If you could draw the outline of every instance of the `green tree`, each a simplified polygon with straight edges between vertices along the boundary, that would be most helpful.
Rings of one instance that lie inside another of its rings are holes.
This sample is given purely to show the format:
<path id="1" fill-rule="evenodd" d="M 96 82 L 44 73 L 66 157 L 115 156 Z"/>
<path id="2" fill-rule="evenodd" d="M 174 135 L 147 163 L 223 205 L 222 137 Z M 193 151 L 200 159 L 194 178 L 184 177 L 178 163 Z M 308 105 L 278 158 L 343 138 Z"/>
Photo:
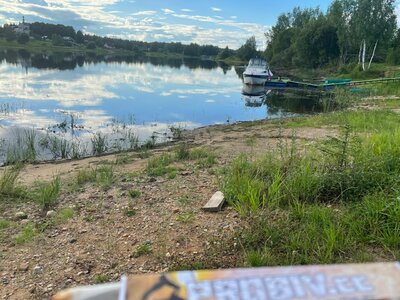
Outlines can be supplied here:
<path id="1" fill-rule="evenodd" d="M 331 5 L 328 10 L 327 17 L 329 23 L 337 28 L 338 46 L 340 50 L 340 62 L 344 64 L 348 62 L 351 49 L 352 41 L 350 31 L 350 22 L 356 8 L 356 0 L 335 0 Z"/>
<path id="2" fill-rule="evenodd" d="M 30 38 L 28 37 L 30 36 L 24 33 L 23 33 L 19 35 L 17 41 L 19 42 L 17 43 L 24 44 L 28 43 Z"/>
<path id="3" fill-rule="evenodd" d="M 351 19 L 350 23 L 351 29 L 350 28 L 351 37 L 354 41 L 353 50 L 357 51 L 361 42 L 365 40 L 370 53 L 376 42 L 378 42 L 378 51 L 379 55 L 384 55 L 395 35 L 396 27 L 395 0 L 357 0 L 357 7 Z"/>
<path id="4" fill-rule="evenodd" d="M 76 36 L 76 42 L 79 44 L 83 44 L 85 40 L 82 31 L 78 30 L 80 31 L 77 31 Z"/>
<path id="5" fill-rule="evenodd" d="M 310 22 L 302 31 L 296 42 L 297 57 L 301 59 L 295 63 L 300 66 L 303 65 L 314 67 L 322 66 L 337 59 L 340 54 L 338 43 L 337 30 L 334 26 L 328 23 L 324 17 L 321 17 L 320 19 Z"/>
<path id="6" fill-rule="evenodd" d="M 64 46 L 64 42 L 63 38 L 59 35 L 57 34 L 53 34 L 52 37 L 52 44 L 55 46 Z"/>
<path id="7" fill-rule="evenodd" d="M 220 52 L 218 55 L 218 59 L 223 60 L 231 56 L 231 52 L 228 46 L 221 51 Z"/>
<path id="8" fill-rule="evenodd" d="M 254 36 L 252 36 L 246 41 L 244 45 L 243 45 L 237 50 L 237 54 L 240 59 L 244 60 L 248 60 L 258 55 L 257 46 L 256 40 Z"/>
<path id="9" fill-rule="evenodd" d="M 4 35 L 7 41 L 15 41 L 17 38 L 17 36 L 15 32 L 11 26 L 7 26 L 5 27 L 4 28 Z"/>
<path id="10" fill-rule="evenodd" d="M 87 49 L 96 49 L 96 43 L 92 41 L 87 44 Z"/>

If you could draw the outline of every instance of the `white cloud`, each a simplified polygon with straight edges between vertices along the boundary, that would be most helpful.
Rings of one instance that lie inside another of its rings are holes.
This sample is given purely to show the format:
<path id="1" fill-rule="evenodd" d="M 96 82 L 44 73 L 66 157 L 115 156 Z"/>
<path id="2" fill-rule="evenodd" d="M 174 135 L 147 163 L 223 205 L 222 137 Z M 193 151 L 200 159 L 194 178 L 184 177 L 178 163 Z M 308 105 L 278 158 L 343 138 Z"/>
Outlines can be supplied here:
<path id="1" fill-rule="evenodd" d="M 157 14 L 157 10 L 129 11 L 125 15 L 121 14 L 116 5 L 120 0 L 100 0 L 96 1 L 72 0 L 0 0 L 1 13 L 0 20 L 11 20 L 17 16 L 26 15 L 28 22 L 35 21 L 55 22 L 73 26 L 77 29 L 83 29 L 85 33 L 89 33 L 120 38 L 147 41 L 173 41 L 187 43 L 212 44 L 223 47 L 237 48 L 243 44 L 249 36 L 255 35 L 260 46 L 265 42 L 264 33 L 268 27 L 248 22 L 237 22 L 233 16 L 225 18 L 221 16 L 193 15 L 189 14 L 192 10 L 188 8 L 184 8 L 178 13 L 169 8 L 161 9 L 162 14 Z M 221 11 L 216 6 L 214 11 Z"/>
<path id="2" fill-rule="evenodd" d="M 161 10 L 166 14 L 172 14 L 176 12 L 172 10 L 167 8 L 165 8 Z"/>
<path id="3" fill-rule="evenodd" d="M 219 12 L 223 10 L 217 7 L 211 7 L 211 10 L 215 12 Z"/>
<path id="4" fill-rule="evenodd" d="M 157 14 L 157 12 L 155 11 L 150 10 L 146 11 L 141 11 L 131 14 L 134 16 L 148 16 Z"/>

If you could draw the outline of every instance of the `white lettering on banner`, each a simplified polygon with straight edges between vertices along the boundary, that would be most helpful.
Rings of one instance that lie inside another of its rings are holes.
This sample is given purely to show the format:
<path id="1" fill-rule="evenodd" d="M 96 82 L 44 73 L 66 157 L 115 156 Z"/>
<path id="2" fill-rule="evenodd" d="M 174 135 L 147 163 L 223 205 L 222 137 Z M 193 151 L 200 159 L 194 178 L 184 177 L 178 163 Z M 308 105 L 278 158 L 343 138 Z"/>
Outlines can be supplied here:
<path id="1" fill-rule="evenodd" d="M 211 283 L 210 281 L 203 281 L 201 282 L 196 282 L 188 283 L 187 286 L 188 299 L 193 300 L 199 300 L 213 297 L 213 293 Z"/>
<path id="2" fill-rule="evenodd" d="M 241 299 L 254 300 L 263 300 L 267 298 L 263 284 L 262 280 L 259 278 L 252 278 L 248 279 L 240 280 L 240 293 Z"/>
<path id="3" fill-rule="evenodd" d="M 326 282 L 324 274 L 319 273 L 314 276 L 305 276 L 307 275 L 300 276 L 301 280 L 306 287 L 310 290 L 313 295 L 321 297 L 322 296 L 326 296 L 327 292 L 326 288 L 327 288 Z"/>
<path id="4" fill-rule="evenodd" d="M 187 294 L 189 300 L 202 300 L 206 299 L 227 300 L 259 300 L 263 299 L 276 300 L 281 300 L 300 299 L 308 297 L 318 298 L 331 297 L 336 295 L 342 299 L 344 294 L 347 297 L 352 297 L 361 296 L 370 298 L 375 289 L 369 282 L 367 276 L 360 275 L 327 277 L 322 273 L 318 273 L 314 275 L 298 275 L 276 276 L 258 277 L 238 279 L 209 281 L 192 282 L 187 284 Z"/>
<path id="5" fill-rule="evenodd" d="M 354 293 L 355 291 L 354 286 L 353 288 L 352 283 L 348 277 L 337 277 L 333 279 L 335 283 L 335 285 L 338 289 L 339 293 L 343 294 Z"/>
<path id="6" fill-rule="evenodd" d="M 363 276 L 359 275 L 361 276 L 352 276 L 351 279 L 354 285 L 358 291 L 367 293 L 369 292 L 373 292 L 374 290 L 373 286 L 372 286 L 368 283 L 368 279 L 367 276 Z"/>
<path id="7" fill-rule="evenodd" d="M 213 282 L 213 284 L 215 295 L 216 300 L 239 300 L 239 291 L 238 282 L 234 280 L 219 280 L 221 281 L 217 281 Z"/>
<path id="8" fill-rule="evenodd" d="M 293 294 L 289 281 L 287 277 L 273 277 L 271 278 L 267 278 L 266 277 L 265 282 L 270 299 L 277 300 L 284 300 L 293 298 Z"/>
<path id="9" fill-rule="evenodd" d="M 294 292 L 296 298 L 301 298 L 305 297 L 306 293 L 303 288 L 299 277 L 294 276 L 290 276 L 290 281 L 293 288 Z"/>

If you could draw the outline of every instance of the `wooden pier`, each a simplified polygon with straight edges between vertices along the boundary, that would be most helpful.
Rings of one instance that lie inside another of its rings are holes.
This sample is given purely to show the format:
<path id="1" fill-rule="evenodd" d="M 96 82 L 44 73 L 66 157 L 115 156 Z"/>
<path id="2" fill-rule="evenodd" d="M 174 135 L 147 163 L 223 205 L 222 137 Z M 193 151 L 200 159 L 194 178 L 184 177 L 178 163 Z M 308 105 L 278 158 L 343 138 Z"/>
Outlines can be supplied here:
<path id="1" fill-rule="evenodd" d="M 377 83 L 381 83 L 400 82 L 400 77 L 395 77 L 391 78 L 381 78 L 375 79 L 354 81 L 350 79 L 349 80 L 343 79 L 345 80 L 337 80 L 337 82 L 330 82 L 319 84 L 304 82 L 295 81 L 289 80 L 272 80 L 265 83 L 265 88 L 280 89 L 312 89 L 327 90 L 332 89 L 336 87 L 347 86 L 357 86 L 373 84 Z"/>

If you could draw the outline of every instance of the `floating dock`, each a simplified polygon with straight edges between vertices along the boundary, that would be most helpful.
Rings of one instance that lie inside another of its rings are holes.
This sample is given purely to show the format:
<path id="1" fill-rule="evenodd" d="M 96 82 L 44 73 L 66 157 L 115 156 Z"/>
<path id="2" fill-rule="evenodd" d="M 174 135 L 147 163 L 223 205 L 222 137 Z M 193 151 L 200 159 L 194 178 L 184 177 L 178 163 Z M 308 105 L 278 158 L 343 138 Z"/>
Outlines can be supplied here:
<path id="1" fill-rule="evenodd" d="M 304 82 L 288 80 L 276 80 L 266 81 L 265 86 L 266 88 L 285 89 L 313 89 L 328 90 L 332 89 L 336 87 L 347 86 L 356 86 L 372 84 L 377 83 L 381 83 L 400 82 L 400 77 L 395 77 L 393 78 L 381 78 L 375 79 L 354 81 L 350 79 L 342 79 L 328 80 L 321 84 L 319 84 Z"/>

